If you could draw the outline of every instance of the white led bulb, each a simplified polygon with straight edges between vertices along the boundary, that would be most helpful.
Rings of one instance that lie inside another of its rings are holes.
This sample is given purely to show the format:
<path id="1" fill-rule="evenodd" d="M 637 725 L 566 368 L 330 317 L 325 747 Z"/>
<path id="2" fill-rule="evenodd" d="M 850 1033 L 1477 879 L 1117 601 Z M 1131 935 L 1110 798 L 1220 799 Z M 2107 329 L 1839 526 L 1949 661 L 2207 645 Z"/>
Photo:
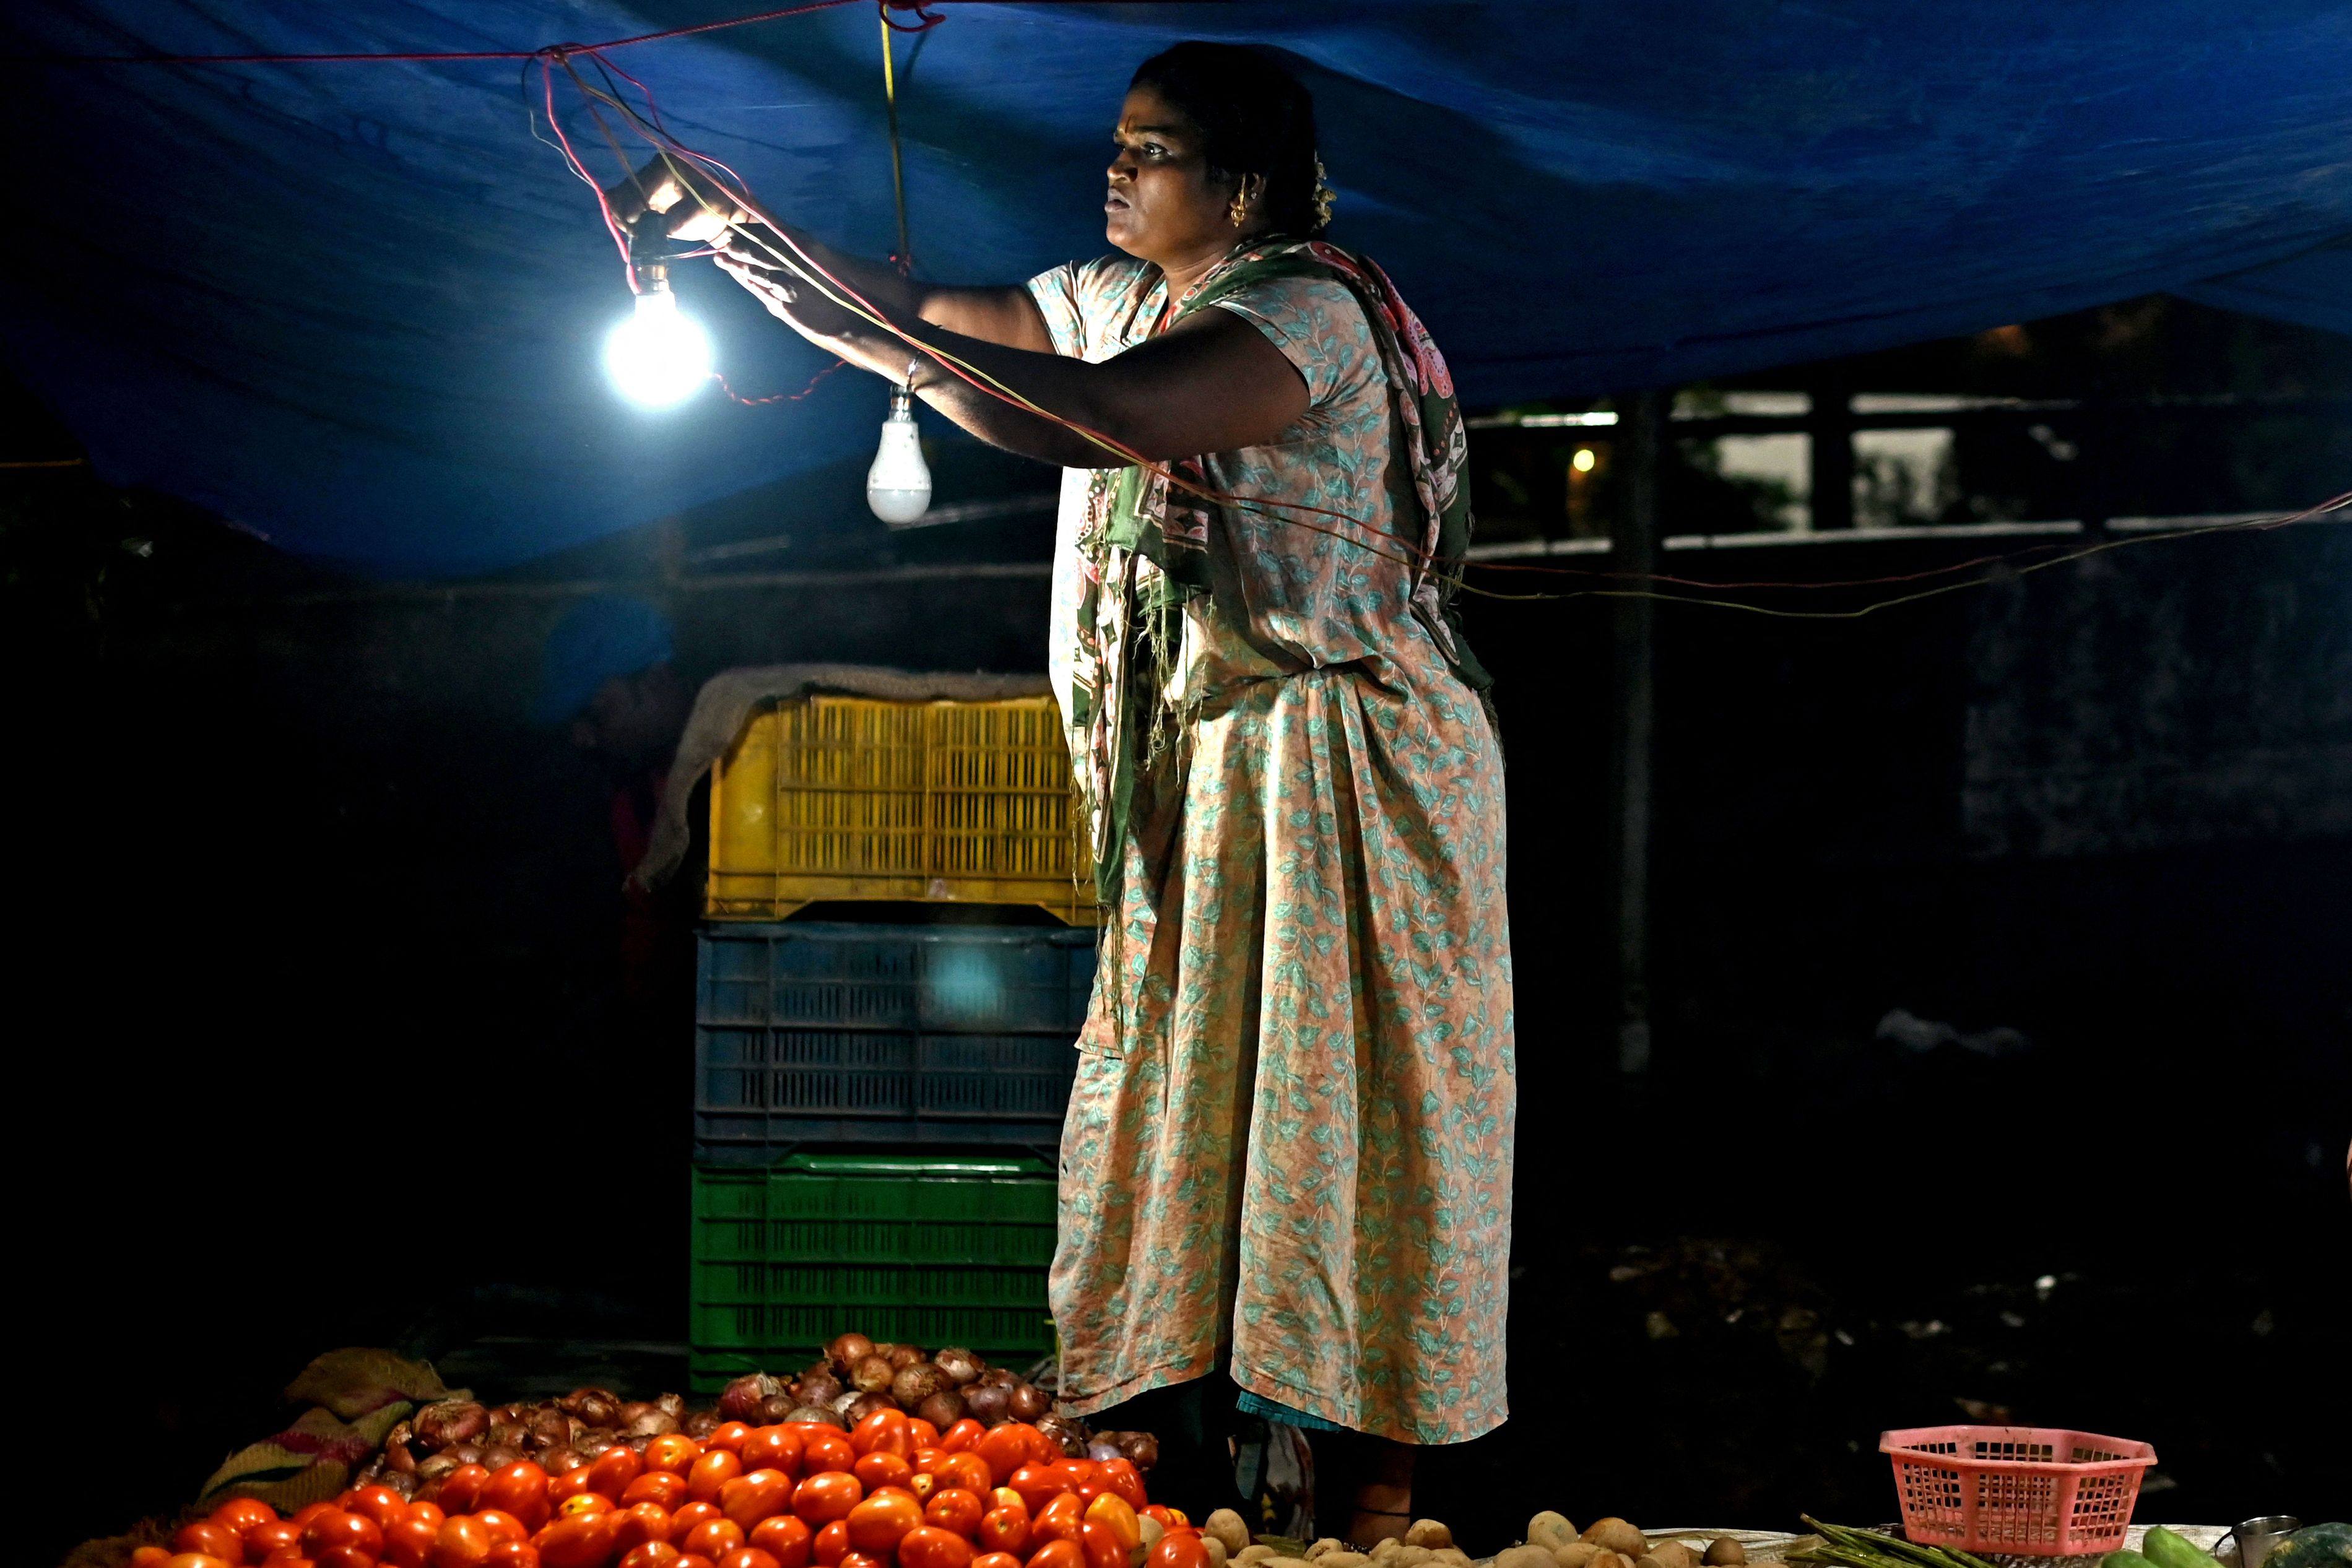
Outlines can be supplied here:
<path id="1" fill-rule="evenodd" d="M 702 388 L 712 378 L 713 360 L 710 340 L 698 323 L 680 311 L 665 277 L 656 275 L 636 297 L 635 313 L 612 329 L 605 345 L 605 369 L 616 390 L 626 399 L 645 408 L 664 408 L 677 404 Z"/>
<path id="2" fill-rule="evenodd" d="M 912 414 L 912 394 L 903 387 L 893 390 L 890 413 L 882 425 L 879 446 L 867 476 L 866 495 L 871 510 L 885 523 L 895 527 L 913 524 L 927 512 L 931 494 L 931 476 L 921 454 L 919 430 Z"/>

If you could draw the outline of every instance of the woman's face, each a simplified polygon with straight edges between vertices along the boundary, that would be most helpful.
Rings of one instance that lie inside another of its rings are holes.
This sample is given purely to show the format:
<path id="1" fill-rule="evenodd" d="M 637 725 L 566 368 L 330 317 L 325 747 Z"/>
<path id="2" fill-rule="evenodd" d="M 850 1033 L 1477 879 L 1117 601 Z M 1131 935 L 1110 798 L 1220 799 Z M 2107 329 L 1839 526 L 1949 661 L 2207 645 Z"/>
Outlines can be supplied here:
<path id="1" fill-rule="evenodd" d="M 1118 152 L 1108 171 L 1108 187 L 1105 206 L 1107 239 L 1124 252 L 1167 267 L 1224 252 L 1247 230 L 1234 225 L 1230 214 L 1233 185 L 1209 177 L 1201 131 L 1152 87 L 1139 84 L 1128 93 L 1114 137 Z"/>

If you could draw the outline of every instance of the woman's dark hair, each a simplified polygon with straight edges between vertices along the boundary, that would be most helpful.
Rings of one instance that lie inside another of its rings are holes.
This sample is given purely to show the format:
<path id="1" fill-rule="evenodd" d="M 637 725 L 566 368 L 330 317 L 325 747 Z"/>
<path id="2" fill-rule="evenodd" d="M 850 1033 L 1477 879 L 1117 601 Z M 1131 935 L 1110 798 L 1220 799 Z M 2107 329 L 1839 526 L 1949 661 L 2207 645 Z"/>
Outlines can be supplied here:
<path id="1" fill-rule="evenodd" d="M 1212 176 L 1231 181 L 1255 174 L 1265 180 L 1265 207 L 1276 231 L 1307 237 L 1321 232 L 1316 200 L 1318 183 L 1317 138 L 1312 95 L 1282 63 L 1265 53 L 1243 46 L 1187 40 L 1142 62 L 1129 85 L 1151 87 L 1203 131 L 1206 160 Z"/>

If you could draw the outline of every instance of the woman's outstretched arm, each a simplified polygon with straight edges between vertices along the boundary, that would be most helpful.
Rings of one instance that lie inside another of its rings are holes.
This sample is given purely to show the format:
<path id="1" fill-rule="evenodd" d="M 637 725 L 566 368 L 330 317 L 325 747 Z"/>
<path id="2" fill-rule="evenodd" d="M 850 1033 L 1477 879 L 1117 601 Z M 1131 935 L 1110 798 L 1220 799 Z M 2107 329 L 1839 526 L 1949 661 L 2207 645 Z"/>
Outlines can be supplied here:
<path id="1" fill-rule="evenodd" d="M 942 352 L 997 381 L 1048 413 L 1103 434 L 1145 458 L 1160 461 L 1271 443 L 1306 413 L 1310 402 L 1305 382 L 1291 361 L 1255 327 L 1226 310 L 1208 309 L 1110 361 L 1092 364 L 1050 352 L 1039 317 L 1039 345 L 1007 344 L 930 320 L 886 312 L 920 348 L 836 305 L 752 248 L 734 242 L 718 262 L 779 318 L 819 346 L 896 382 L 911 383 L 925 401 L 983 441 L 1046 462 L 1072 467 L 1123 466 L 1129 461 L 1052 419 L 1033 414 L 969 383 L 939 359 Z"/>

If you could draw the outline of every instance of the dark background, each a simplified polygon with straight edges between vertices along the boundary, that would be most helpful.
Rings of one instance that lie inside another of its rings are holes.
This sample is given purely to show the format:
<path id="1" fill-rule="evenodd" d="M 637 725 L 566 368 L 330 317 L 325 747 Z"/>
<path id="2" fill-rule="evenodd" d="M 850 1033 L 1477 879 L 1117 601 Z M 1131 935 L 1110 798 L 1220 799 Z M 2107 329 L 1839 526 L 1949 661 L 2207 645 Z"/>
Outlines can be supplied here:
<path id="1" fill-rule="evenodd" d="M 1507 744 L 1521 1106 L 1509 1426 L 1427 1460 L 1418 1506 L 1490 1551 L 1537 1509 L 1759 1528 L 1892 1512 L 1881 1428 L 2009 1416 L 2148 1439 L 2160 1454 L 2139 1517 L 2224 1522 L 2256 1513 L 2352 1514 L 2352 1218 L 2342 1166 L 2352 1127 L 2352 529 L 2327 524 L 2134 548 L 1858 622 L 1795 622 L 1661 606 L 1654 1071 L 1615 1072 L 1606 849 L 1611 610 L 1601 601 L 1471 606 Z M 183 1502 L 225 1453 L 282 1425 L 276 1393 L 312 1354 L 345 1343 L 418 1344 L 490 1394 L 550 1343 L 617 1375 L 680 1381 L 688 1030 L 650 1040 L 621 1022 L 612 956 L 617 885 L 602 781 L 558 736 L 524 723 L 544 632 L 588 581 L 666 594 L 688 674 L 793 658 L 1018 671 L 1043 662 L 1043 573 L 973 577 L 961 563 L 1043 561 L 1052 522 L 1038 511 L 891 538 L 864 517 L 845 471 L 491 580 L 394 587 L 346 582 L 158 497 L 114 493 L 66 468 L 10 472 L 2 533 L 15 727 L 14 1163 L 32 1441 L 57 1458 L 44 1552 Z M 2154 301 L 1828 369 L 1861 387 L 2111 396 L 2352 393 L 2352 344 Z M 2352 483 L 2352 416 L 2126 421 L 2096 454 L 2115 515 L 2306 506 Z M 2035 444 L 1997 432 L 1962 441 L 1959 520 L 2072 516 L 2085 481 Z M 1917 571 L 1986 552 L 1981 538 L 1672 553 L 1672 572 L 1824 580 Z M 1527 436 L 1482 431 L 1475 446 L 1489 538 L 1570 533 Z M 1053 476 L 943 441 L 940 497 L 1039 495 Z M 1688 452 L 1670 477 L 1668 532 L 1759 526 Z M 1879 1039 L 1892 1009 L 1973 1034 L 2005 1026 L 2006 1054 Z M 69 455 L 71 443 L 19 397 L 9 457 Z M 784 533 L 726 581 L 695 552 Z M 103 1457 L 68 1458 L 45 1427 L 105 1434 Z"/>

